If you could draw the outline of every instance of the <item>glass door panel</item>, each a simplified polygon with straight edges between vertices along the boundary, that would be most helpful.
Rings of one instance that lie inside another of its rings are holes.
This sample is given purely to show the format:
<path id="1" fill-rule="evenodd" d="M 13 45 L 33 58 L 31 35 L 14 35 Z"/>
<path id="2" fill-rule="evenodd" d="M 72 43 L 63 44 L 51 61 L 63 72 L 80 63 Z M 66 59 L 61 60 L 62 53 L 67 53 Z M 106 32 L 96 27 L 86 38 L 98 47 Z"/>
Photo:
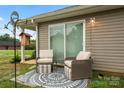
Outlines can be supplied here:
<path id="1" fill-rule="evenodd" d="M 66 57 L 76 57 L 80 50 L 81 52 L 83 49 L 83 44 L 82 46 L 83 42 L 83 23 L 68 23 L 70 24 L 66 24 L 65 28 L 66 26 Z"/>
<path id="2" fill-rule="evenodd" d="M 58 62 L 61 62 L 59 61 L 64 60 L 64 25 L 53 25 L 55 26 L 51 26 L 50 29 L 50 48 L 53 49 L 53 55 L 54 57 L 52 58 Z"/>

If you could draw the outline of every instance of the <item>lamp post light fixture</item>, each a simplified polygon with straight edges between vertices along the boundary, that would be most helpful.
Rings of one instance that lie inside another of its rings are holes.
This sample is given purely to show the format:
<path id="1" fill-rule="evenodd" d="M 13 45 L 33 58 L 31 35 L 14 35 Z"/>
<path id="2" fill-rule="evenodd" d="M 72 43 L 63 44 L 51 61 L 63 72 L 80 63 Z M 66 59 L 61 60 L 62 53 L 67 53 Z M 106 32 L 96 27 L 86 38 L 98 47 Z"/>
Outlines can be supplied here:
<path id="1" fill-rule="evenodd" d="M 14 72 L 15 76 L 15 89 L 17 87 L 16 78 L 16 31 L 17 23 L 19 20 L 19 14 L 15 11 L 13 11 L 10 16 L 10 21 L 6 24 L 8 25 L 4 25 L 6 26 L 3 28 L 8 29 L 8 26 L 9 24 L 12 25 L 13 29 L 12 31 L 14 36 L 14 43 L 13 41 L 14 47 L 14 70 L 15 74 Z"/>

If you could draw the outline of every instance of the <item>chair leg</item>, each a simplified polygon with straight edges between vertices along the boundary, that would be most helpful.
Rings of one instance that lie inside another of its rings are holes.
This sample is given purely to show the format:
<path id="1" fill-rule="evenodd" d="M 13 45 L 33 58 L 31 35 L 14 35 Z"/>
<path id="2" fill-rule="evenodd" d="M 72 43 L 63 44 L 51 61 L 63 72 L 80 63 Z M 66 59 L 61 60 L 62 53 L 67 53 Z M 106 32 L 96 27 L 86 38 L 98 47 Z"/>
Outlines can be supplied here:
<path id="1" fill-rule="evenodd" d="M 36 73 L 38 73 L 38 63 L 36 63 Z"/>
<path id="2" fill-rule="evenodd" d="M 64 68 L 65 76 L 68 78 L 66 79 L 71 79 L 71 69 L 66 66 L 64 66 Z"/>
<path id="3" fill-rule="evenodd" d="M 53 72 L 53 64 L 51 64 L 51 72 Z"/>

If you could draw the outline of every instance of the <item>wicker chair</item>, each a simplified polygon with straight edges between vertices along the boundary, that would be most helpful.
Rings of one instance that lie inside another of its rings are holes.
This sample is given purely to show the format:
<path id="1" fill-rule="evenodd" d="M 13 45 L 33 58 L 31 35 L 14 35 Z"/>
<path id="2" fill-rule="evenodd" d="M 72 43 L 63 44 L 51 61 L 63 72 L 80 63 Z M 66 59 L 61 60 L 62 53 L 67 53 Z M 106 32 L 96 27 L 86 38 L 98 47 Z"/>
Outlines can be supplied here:
<path id="1" fill-rule="evenodd" d="M 37 68 L 36 69 L 38 70 L 35 70 L 39 73 L 51 73 L 53 61 L 53 50 L 40 50 L 40 53 L 38 58 L 37 59 Z"/>
<path id="2" fill-rule="evenodd" d="M 65 59 L 64 64 L 65 64 L 64 67 L 66 77 L 71 80 L 86 79 L 93 77 L 92 76 L 92 70 L 91 63 L 92 65 L 92 60 L 90 56 L 90 52 L 86 52 L 80 51 L 80 52 L 77 57 L 69 57 Z"/>

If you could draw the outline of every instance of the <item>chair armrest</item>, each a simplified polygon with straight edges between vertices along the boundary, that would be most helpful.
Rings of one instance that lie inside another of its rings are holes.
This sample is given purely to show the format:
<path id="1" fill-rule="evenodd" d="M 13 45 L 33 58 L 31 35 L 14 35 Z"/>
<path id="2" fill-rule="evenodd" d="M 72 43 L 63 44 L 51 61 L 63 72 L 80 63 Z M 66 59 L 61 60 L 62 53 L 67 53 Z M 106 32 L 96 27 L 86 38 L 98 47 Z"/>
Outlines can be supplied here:
<path id="1" fill-rule="evenodd" d="M 66 58 L 64 59 L 66 60 L 76 60 L 76 57 L 68 57 Z"/>
<path id="2" fill-rule="evenodd" d="M 91 63 L 93 62 L 89 59 L 90 60 L 73 60 L 72 64 L 82 64 L 87 63 Z"/>
<path id="3" fill-rule="evenodd" d="M 83 67 L 88 68 L 86 67 L 91 67 L 92 65 L 92 60 L 90 59 L 88 60 L 73 60 L 72 64 L 72 68 L 78 69 L 76 68 L 80 67 L 78 68 L 82 67 L 81 68 Z"/>

